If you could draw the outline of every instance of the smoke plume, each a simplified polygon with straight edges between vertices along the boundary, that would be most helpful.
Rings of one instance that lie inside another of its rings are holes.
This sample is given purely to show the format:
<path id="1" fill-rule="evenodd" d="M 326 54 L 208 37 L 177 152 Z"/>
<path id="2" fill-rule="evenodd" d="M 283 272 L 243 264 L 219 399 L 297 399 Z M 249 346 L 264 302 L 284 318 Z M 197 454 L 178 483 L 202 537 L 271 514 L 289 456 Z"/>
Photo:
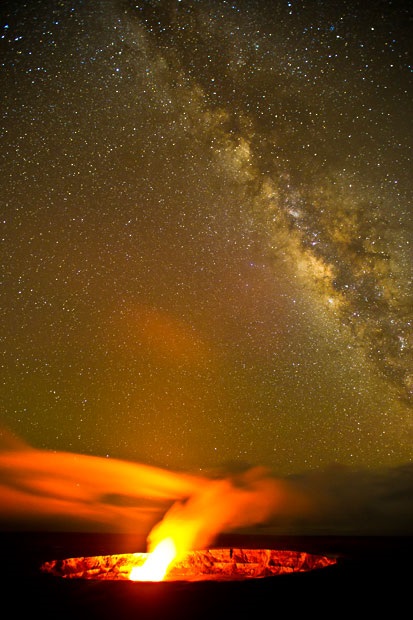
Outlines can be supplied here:
<path id="1" fill-rule="evenodd" d="M 179 551 L 207 547 L 219 534 L 233 531 L 270 533 L 373 534 L 412 534 L 413 517 L 413 465 L 409 464 L 385 471 L 352 471 L 344 467 L 335 466 L 323 471 L 307 473 L 284 479 L 275 476 L 265 468 L 254 467 L 240 474 L 202 476 L 189 473 L 171 471 L 133 462 L 72 453 L 33 449 L 4 431 L 0 435 L 0 528 L 33 530 L 131 532 L 147 536 L 149 550 L 172 532 Z"/>

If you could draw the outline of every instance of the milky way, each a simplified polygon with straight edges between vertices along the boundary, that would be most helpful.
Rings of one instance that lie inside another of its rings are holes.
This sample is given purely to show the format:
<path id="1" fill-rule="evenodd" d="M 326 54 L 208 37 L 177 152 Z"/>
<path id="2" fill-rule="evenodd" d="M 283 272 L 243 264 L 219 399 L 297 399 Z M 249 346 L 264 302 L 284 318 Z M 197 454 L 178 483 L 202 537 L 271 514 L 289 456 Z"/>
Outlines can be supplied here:
<path id="1" fill-rule="evenodd" d="M 132 460 L 177 469 L 242 468 L 247 465 L 268 465 L 282 475 L 339 463 L 350 466 L 398 465 L 411 460 L 413 379 L 412 348 L 411 75 L 410 14 L 404 3 L 382 1 L 368 7 L 356 2 L 168 1 L 40 1 L 3 3 L 0 10 L 2 95 L 1 162 L 2 262 L 2 424 L 35 446 Z"/>

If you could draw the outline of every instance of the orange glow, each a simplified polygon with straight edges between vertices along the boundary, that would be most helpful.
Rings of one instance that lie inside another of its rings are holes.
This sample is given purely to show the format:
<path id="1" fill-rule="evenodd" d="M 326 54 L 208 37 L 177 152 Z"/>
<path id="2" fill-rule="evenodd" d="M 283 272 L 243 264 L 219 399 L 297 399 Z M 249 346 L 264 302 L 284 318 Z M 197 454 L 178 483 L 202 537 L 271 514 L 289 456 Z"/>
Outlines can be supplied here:
<path id="1" fill-rule="evenodd" d="M 168 569 L 175 558 L 177 554 L 174 542 L 171 538 L 167 538 L 160 542 L 152 553 L 151 552 L 143 565 L 132 568 L 129 578 L 133 581 L 162 581 L 167 573 Z"/>
<path id="2" fill-rule="evenodd" d="M 156 561 L 168 568 L 170 561 L 178 562 L 188 552 L 205 548 L 213 544 L 219 533 L 280 519 L 293 519 L 311 515 L 314 506 L 308 495 L 292 484 L 272 477 L 264 468 L 254 468 L 230 478 L 212 478 L 180 472 L 173 472 L 141 464 L 119 460 L 71 453 L 36 450 L 23 444 L 11 445 L 9 441 L 5 450 L 0 450 L 0 525 L 23 527 L 26 522 L 50 529 L 73 529 L 124 532 L 146 536 L 149 554 L 154 554 L 149 566 Z M 159 560 L 157 546 L 166 539 L 173 540 L 175 558 L 171 552 L 166 554 L 167 560 Z"/>
<path id="3" fill-rule="evenodd" d="M 53 560 L 44 563 L 41 567 L 42 572 L 68 579 L 132 581 L 136 583 L 161 581 L 176 582 L 222 581 L 252 579 L 309 571 L 336 565 L 337 558 L 309 553 L 299 550 L 290 550 L 234 548 L 215 548 L 187 552 L 176 558 L 166 567 L 169 560 L 168 553 L 173 554 L 173 545 L 169 546 L 172 541 L 165 541 L 150 557 L 147 553 L 120 554 L 101 556 L 82 557 Z M 155 554 L 163 557 L 161 562 L 153 561 Z"/>
<path id="4" fill-rule="evenodd" d="M 171 504 L 180 499 L 184 499 L 209 483 L 204 477 L 178 472 L 174 472 L 133 462 L 72 453 L 37 450 L 24 446 L 18 449 L 0 450 L 0 525 L 10 523 L 16 526 L 30 521 L 30 526 L 45 523 L 48 529 L 62 528 L 62 524 L 69 529 L 123 532 L 146 535 L 155 522 L 159 521 Z"/>
<path id="5" fill-rule="evenodd" d="M 202 364 L 211 359 L 210 343 L 189 324 L 173 315 L 158 308 L 136 303 L 118 318 L 121 327 L 127 330 L 129 337 L 129 346 L 135 346 L 139 343 L 145 346 L 150 354 L 163 360 L 168 360 L 174 363 Z"/>
<path id="6" fill-rule="evenodd" d="M 201 486 L 185 500 L 175 502 L 160 521 L 153 527 L 148 536 L 149 551 L 154 550 L 160 542 L 169 537 L 173 539 L 179 556 L 193 550 L 205 548 L 213 543 L 218 533 L 253 524 L 263 523 L 273 515 L 277 517 L 310 514 L 312 507 L 308 498 L 292 486 L 282 481 L 268 477 L 265 469 L 255 468 L 241 475 L 237 482 L 229 479 L 217 479 Z"/>

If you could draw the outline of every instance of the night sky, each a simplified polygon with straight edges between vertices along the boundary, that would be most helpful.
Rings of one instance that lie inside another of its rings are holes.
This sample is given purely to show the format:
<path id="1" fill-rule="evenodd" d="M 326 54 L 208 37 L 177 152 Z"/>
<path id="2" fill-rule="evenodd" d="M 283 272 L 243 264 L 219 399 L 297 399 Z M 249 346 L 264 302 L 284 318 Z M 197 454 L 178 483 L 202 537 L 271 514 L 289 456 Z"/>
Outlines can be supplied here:
<path id="1" fill-rule="evenodd" d="M 0 8 L 1 141 L 0 148 L 2 249 L 1 324 L 1 425 L 35 448 L 134 461 L 169 469 L 200 472 L 263 465 L 283 476 L 338 464 L 349 467 L 394 467 L 413 460 L 412 205 L 412 86 L 411 13 L 403 2 L 216 0 L 54 0 L 2 1 Z"/>

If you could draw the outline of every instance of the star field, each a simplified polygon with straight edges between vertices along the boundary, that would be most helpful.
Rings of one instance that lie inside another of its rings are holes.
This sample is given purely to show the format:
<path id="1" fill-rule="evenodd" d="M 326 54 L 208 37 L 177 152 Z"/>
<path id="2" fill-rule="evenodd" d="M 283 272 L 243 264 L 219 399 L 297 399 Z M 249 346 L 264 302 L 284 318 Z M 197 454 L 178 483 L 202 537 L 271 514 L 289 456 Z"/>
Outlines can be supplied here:
<path id="1" fill-rule="evenodd" d="M 351 466 L 397 465 L 412 460 L 412 402 L 413 396 L 411 150 L 412 51 L 409 38 L 412 14 L 405 3 L 384 0 L 367 7 L 358 2 L 127 0 L 81 1 L 36 0 L 29 2 L 3 2 L 0 11 L 1 105 L 2 339 L 2 408 L 0 423 L 36 447 L 127 459 L 179 470 L 266 465 L 283 475 L 339 463 Z"/>

